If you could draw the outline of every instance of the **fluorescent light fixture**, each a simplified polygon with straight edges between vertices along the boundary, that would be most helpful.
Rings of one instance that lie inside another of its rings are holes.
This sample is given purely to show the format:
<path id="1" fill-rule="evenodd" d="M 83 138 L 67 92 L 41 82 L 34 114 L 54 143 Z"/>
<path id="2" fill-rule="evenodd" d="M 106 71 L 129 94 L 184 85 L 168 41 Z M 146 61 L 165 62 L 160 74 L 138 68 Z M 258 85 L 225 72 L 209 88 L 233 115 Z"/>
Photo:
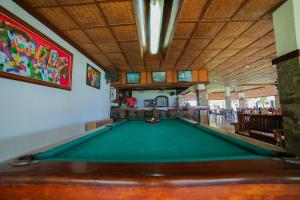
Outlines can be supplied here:
<path id="1" fill-rule="evenodd" d="M 181 0 L 173 0 L 172 5 L 171 13 L 170 15 L 170 19 L 168 25 L 166 34 L 164 40 L 163 46 L 164 48 L 168 46 L 168 45 L 171 40 L 174 30 L 175 22 L 178 11 L 180 7 L 180 4 Z"/>
<path id="2" fill-rule="evenodd" d="M 146 47 L 146 23 L 145 16 L 146 18 L 145 11 L 145 5 L 144 0 L 135 0 L 134 3 L 135 12 L 137 13 L 137 17 L 136 15 L 138 26 L 140 29 L 139 34 L 141 42 L 143 47 Z"/>
<path id="3" fill-rule="evenodd" d="M 164 0 L 150 0 L 150 53 L 153 54 L 157 54 L 159 50 L 160 38 L 161 34 L 161 30 L 163 15 Z"/>

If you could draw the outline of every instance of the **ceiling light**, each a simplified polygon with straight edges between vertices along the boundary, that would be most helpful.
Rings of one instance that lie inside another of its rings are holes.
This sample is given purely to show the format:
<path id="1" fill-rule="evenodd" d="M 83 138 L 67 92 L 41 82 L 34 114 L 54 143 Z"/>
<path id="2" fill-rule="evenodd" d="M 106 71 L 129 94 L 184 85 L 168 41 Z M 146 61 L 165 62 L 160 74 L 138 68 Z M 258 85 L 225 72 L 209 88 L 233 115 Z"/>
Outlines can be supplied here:
<path id="1" fill-rule="evenodd" d="M 145 9 L 145 5 L 143 0 L 137 0 L 139 1 L 135 1 L 134 5 L 135 13 L 137 13 L 137 22 L 139 28 L 140 26 L 139 34 L 140 40 L 143 47 L 146 47 L 146 30 Z"/>
<path id="2" fill-rule="evenodd" d="M 143 58 L 148 51 L 148 54 L 153 55 L 162 53 L 165 56 L 167 48 L 170 45 L 174 32 L 177 17 L 183 1 L 181 0 L 134 0 L 133 2 L 137 27 L 142 55 Z"/>
<path id="3" fill-rule="evenodd" d="M 181 0 L 173 0 L 171 11 L 170 18 L 169 22 L 167 26 L 167 30 L 164 41 L 163 46 L 165 49 L 169 44 L 173 36 L 175 24 L 177 14 L 179 10 L 181 4 Z"/>
<path id="4" fill-rule="evenodd" d="M 164 0 L 151 0 L 150 3 L 150 53 L 153 54 L 157 54 L 159 50 L 160 41 L 161 31 L 162 20 L 163 16 L 163 12 Z"/>

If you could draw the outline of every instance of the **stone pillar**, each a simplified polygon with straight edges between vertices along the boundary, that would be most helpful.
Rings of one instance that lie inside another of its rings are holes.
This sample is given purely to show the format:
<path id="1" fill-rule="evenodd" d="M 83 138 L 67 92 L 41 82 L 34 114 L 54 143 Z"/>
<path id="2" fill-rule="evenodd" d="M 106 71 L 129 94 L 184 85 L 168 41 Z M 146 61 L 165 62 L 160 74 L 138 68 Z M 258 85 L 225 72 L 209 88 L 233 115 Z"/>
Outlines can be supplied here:
<path id="1" fill-rule="evenodd" d="M 244 109 L 245 107 L 245 93 L 244 92 L 240 92 L 239 94 L 238 92 L 239 103 L 239 107 L 240 109 Z"/>
<path id="2" fill-rule="evenodd" d="M 225 87 L 225 105 L 226 109 L 231 109 L 231 88 L 229 87 Z"/>
<path id="3" fill-rule="evenodd" d="M 279 91 L 277 90 L 276 94 L 277 93 L 275 96 L 275 103 L 276 109 L 279 108 L 281 108 L 280 101 Z"/>
<path id="4" fill-rule="evenodd" d="M 199 106 L 207 106 L 208 108 L 208 94 L 206 88 L 204 84 L 198 84 L 196 87 L 196 91 L 197 105 Z M 200 120 L 201 124 L 209 124 L 208 119 L 208 110 L 200 110 Z M 199 101 L 199 105 L 198 104 Z"/>
<path id="5" fill-rule="evenodd" d="M 284 132 L 286 140 L 286 147 L 288 151 L 296 155 L 300 155 L 300 11 L 299 13 L 300 4 L 300 0 L 288 0 L 273 13 L 274 28 L 277 53 L 277 58 L 272 61 L 277 67 L 280 101 L 284 122 Z"/>

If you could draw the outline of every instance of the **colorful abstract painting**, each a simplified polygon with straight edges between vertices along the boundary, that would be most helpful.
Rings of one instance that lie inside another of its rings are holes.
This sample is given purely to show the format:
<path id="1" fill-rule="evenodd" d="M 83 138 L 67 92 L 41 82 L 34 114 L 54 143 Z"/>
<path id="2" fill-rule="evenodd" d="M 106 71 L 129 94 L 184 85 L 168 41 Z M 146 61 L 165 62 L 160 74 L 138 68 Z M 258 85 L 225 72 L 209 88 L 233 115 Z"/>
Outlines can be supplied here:
<path id="1" fill-rule="evenodd" d="M 166 72 L 152 72 L 152 81 L 155 83 L 162 83 L 166 82 Z"/>
<path id="2" fill-rule="evenodd" d="M 87 85 L 94 87 L 98 89 L 100 89 L 101 75 L 101 73 L 93 67 L 91 65 L 87 64 L 87 74 L 86 81 Z"/>
<path id="3" fill-rule="evenodd" d="M 46 36 L 42 34 L 22 20 L 12 14 L 1 7 L 0 8 L 0 77 L 2 77 L 25 81 L 64 89 L 71 90 L 72 54 L 57 44 Z"/>
<path id="4" fill-rule="evenodd" d="M 183 81 L 188 82 L 192 82 L 192 72 L 190 71 L 178 71 L 178 82 L 185 82 Z"/>
<path id="5" fill-rule="evenodd" d="M 130 73 L 127 73 L 127 77 L 126 75 L 127 80 L 127 84 L 139 84 L 141 79 L 140 74 L 139 72 L 134 72 Z"/>

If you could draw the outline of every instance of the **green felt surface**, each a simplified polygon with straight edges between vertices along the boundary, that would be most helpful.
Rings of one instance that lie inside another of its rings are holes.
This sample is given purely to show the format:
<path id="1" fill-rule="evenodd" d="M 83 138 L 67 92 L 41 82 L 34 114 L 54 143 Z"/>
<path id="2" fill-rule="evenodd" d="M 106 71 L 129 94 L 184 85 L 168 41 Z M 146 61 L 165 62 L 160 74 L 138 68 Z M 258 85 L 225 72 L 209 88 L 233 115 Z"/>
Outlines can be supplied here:
<path id="1" fill-rule="evenodd" d="M 172 120 L 162 120 L 158 123 L 154 124 L 149 124 L 143 121 L 128 121 L 117 126 L 109 127 L 104 130 L 96 131 L 90 136 L 86 136 L 43 153 L 37 155 L 36 159 L 43 159 L 67 161 L 96 162 L 138 162 L 142 163 L 159 162 L 191 162 L 221 160 L 254 159 L 276 156 L 273 152 L 255 146 L 231 137 L 225 136 L 217 132 L 201 126 L 197 126 L 178 120 L 174 119 Z"/>

